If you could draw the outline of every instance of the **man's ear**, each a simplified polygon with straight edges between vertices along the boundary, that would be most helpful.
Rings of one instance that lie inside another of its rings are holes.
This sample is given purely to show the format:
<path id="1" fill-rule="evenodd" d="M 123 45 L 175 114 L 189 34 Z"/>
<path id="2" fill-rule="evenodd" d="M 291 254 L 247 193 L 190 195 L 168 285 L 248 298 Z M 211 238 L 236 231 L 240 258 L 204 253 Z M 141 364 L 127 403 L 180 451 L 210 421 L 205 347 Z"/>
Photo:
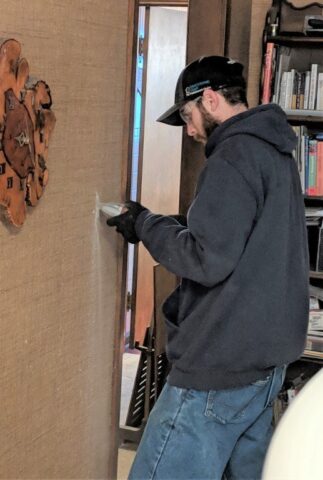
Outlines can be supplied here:
<path id="1" fill-rule="evenodd" d="M 203 104 L 205 108 L 211 112 L 215 112 L 217 110 L 219 103 L 219 96 L 218 92 L 215 91 L 210 88 L 204 90 L 203 95 Z"/>

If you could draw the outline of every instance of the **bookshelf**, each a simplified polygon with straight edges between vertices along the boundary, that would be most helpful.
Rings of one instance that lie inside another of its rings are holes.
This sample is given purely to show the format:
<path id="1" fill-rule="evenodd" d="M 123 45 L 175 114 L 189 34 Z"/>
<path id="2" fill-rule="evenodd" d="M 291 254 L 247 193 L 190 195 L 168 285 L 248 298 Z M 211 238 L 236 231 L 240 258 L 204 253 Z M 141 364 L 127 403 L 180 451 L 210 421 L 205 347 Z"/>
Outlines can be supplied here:
<path id="1" fill-rule="evenodd" d="M 273 7 L 268 12 L 262 37 L 263 41 L 259 97 L 259 103 L 277 103 L 284 110 L 291 125 L 298 138 L 298 143 L 294 156 L 298 166 L 303 190 L 305 207 L 323 211 L 323 35 L 310 37 L 305 34 L 298 27 L 298 32 L 286 34 L 280 32 L 279 17 L 276 17 L 274 28 L 271 23 L 273 16 Z M 281 395 L 282 412 L 306 381 L 322 367 L 323 363 L 323 321 L 321 321 L 322 329 L 314 330 L 318 334 L 309 333 L 306 347 L 300 360 L 288 368 L 285 385 Z M 311 266 L 309 277 L 309 283 L 312 287 L 311 294 L 311 307 L 310 324 L 313 325 L 313 316 L 318 312 L 318 318 L 323 317 L 323 266 L 318 263 L 320 235 L 323 230 L 323 213 L 317 218 L 308 218 L 308 225 L 309 239 Z M 318 241 L 313 248 L 313 240 L 317 228 Z M 313 291 L 321 292 L 316 299 L 313 295 Z M 317 256 L 316 261 L 312 261 L 313 251 Z M 322 234 L 322 261 L 323 259 L 323 232 Z M 303 7 L 304 17 L 308 12 Z M 274 29 L 276 35 L 271 34 Z M 277 1 L 272 4 L 277 6 Z"/>

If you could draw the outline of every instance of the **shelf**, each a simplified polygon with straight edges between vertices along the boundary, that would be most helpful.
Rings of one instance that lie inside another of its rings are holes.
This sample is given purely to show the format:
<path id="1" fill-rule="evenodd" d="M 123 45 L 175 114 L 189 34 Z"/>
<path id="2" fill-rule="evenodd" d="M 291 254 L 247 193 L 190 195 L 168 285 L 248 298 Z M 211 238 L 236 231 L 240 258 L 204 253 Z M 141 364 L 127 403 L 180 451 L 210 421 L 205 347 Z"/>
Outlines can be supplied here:
<path id="1" fill-rule="evenodd" d="M 309 275 L 311 279 L 312 278 L 323 279 L 323 272 L 312 271 L 311 270 Z"/>
<path id="2" fill-rule="evenodd" d="M 323 111 L 319 110 L 306 110 L 286 109 L 284 110 L 287 116 L 289 121 L 294 121 L 299 123 L 304 122 L 308 123 L 309 122 L 315 123 L 319 123 L 323 122 Z"/>
<path id="3" fill-rule="evenodd" d="M 304 350 L 302 357 L 303 358 L 308 358 L 323 361 L 323 352 L 319 352 L 308 350 Z"/>
<path id="4" fill-rule="evenodd" d="M 294 35 L 289 36 L 287 35 L 279 35 L 275 36 L 268 36 L 266 40 L 267 42 L 271 42 L 277 44 L 289 46 L 297 46 L 320 47 L 322 48 L 323 41 L 323 37 L 296 36 Z"/>
<path id="5" fill-rule="evenodd" d="M 315 196 L 311 195 L 313 196 L 304 195 L 304 200 L 305 204 L 307 202 L 314 201 L 314 203 L 323 202 L 323 197 L 321 196 Z M 308 204 L 307 206 L 309 206 Z"/>

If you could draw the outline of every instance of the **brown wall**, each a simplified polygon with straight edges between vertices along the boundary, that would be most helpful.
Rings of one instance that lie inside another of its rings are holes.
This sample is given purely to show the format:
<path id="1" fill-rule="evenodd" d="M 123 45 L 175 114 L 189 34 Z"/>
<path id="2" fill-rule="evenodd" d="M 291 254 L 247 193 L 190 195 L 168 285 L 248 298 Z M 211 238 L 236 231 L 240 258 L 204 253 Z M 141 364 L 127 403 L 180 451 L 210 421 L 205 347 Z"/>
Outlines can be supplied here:
<path id="1" fill-rule="evenodd" d="M 1 262 L 0 271 L 0 478 L 5 479 L 90 479 L 109 478 L 108 458 L 114 441 L 111 416 L 111 400 L 114 329 L 119 275 L 116 262 L 117 238 L 98 218 L 96 211 L 97 200 L 110 201 L 120 199 L 126 61 L 128 0 L 31 0 L 12 0 L 1 3 L 1 37 L 14 37 L 22 43 L 23 54 L 29 62 L 31 74 L 47 81 L 51 88 L 57 122 L 50 149 L 49 160 L 50 181 L 39 205 L 29 215 L 21 231 L 15 233 L 0 223 Z"/>
<path id="2" fill-rule="evenodd" d="M 188 31 L 187 42 L 186 63 L 190 63 L 201 56 L 212 55 L 223 55 L 225 46 L 225 29 L 227 14 L 227 0 L 194 0 L 189 2 L 188 17 Z M 197 143 L 190 137 L 186 133 L 185 129 L 183 129 L 183 138 L 180 191 L 180 212 L 185 214 L 194 196 L 197 179 L 205 161 L 204 150 L 203 146 Z"/>
<path id="3" fill-rule="evenodd" d="M 187 55 L 187 63 L 203 55 L 226 55 L 239 61 L 245 65 L 244 76 L 248 77 L 251 6 L 253 0 L 195 0 L 190 2 L 189 7 L 188 32 Z M 185 214 L 194 195 L 195 187 L 198 175 L 204 164 L 204 152 L 202 147 L 184 133 L 183 138 L 183 146 L 180 201 L 180 211 Z"/>

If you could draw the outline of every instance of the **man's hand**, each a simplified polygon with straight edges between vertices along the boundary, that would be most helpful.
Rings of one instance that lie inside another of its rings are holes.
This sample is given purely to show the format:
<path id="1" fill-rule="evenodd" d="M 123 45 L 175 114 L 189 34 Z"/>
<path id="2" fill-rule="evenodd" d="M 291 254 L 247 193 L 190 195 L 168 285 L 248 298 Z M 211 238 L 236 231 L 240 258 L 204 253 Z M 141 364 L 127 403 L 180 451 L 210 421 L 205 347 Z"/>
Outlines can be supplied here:
<path id="1" fill-rule="evenodd" d="M 135 230 L 135 224 L 138 217 L 140 213 L 147 209 L 137 202 L 132 201 L 128 201 L 124 204 L 128 211 L 120 215 L 111 218 L 107 220 L 107 225 L 112 227 L 116 226 L 116 231 L 122 234 L 125 240 L 131 243 L 136 244 L 141 240 L 137 236 Z"/>

